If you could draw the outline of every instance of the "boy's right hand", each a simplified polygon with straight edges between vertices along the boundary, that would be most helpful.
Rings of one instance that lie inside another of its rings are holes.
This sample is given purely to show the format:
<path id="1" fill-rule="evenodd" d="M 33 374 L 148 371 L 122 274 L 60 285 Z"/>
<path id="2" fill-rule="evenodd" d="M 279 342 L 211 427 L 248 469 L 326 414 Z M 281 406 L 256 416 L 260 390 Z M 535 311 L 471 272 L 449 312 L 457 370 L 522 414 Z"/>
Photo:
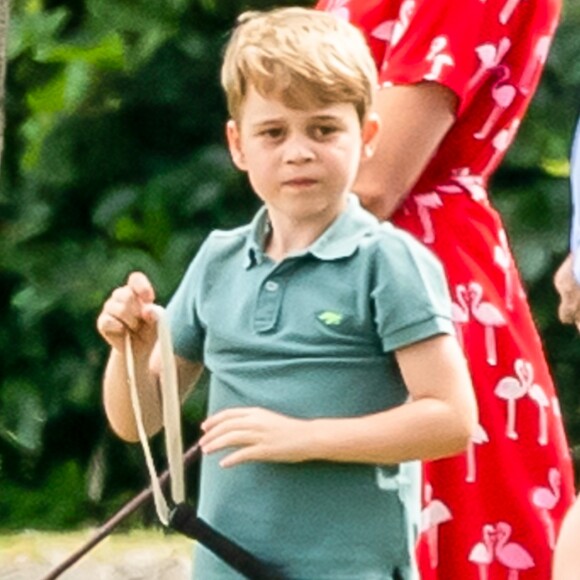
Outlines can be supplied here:
<path id="1" fill-rule="evenodd" d="M 146 275 L 140 272 L 134 272 L 129 275 L 126 285 L 116 288 L 105 303 L 97 320 L 97 329 L 102 336 L 109 345 L 120 352 L 124 352 L 124 342 L 126 333 L 130 332 L 136 348 L 149 352 L 153 349 L 157 337 L 156 324 L 156 319 L 152 306 L 155 299 L 155 293 L 152 285 Z"/>

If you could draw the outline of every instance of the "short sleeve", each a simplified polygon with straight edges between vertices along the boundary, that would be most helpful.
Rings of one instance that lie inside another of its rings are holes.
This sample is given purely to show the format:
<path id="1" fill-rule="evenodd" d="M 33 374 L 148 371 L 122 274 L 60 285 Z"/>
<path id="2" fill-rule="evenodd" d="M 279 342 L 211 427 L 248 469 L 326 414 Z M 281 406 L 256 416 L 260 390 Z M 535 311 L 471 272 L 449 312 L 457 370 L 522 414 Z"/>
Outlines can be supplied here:
<path id="1" fill-rule="evenodd" d="M 198 362 L 203 362 L 203 354 L 205 335 L 205 329 L 201 321 L 199 314 L 201 287 L 206 267 L 207 245 L 207 240 L 202 246 L 189 266 L 176 291 L 167 305 L 167 310 L 175 354 L 191 361 Z"/>
<path id="2" fill-rule="evenodd" d="M 475 49 L 485 36 L 486 27 L 497 28 L 497 15 L 493 13 L 491 7 L 496 0 L 483 1 L 479 0 L 402 0 L 398 17 L 393 23 L 382 23 L 382 34 L 387 45 L 383 62 L 379 67 L 380 84 L 412 84 L 425 80 L 435 81 L 453 90 L 463 102 L 470 87 L 470 81 L 476 72 L 480 62 Z M 381 34 L 380 29 L 370 32 L 371 35 Z"/>
<path id="3" fill-rule="evenodd" d="M 577 123 L 570 160 L 570 181 L 572 208 L 573 212 L 572 215 L 571 234 L 570 247 L 573 254 L 573 270 L 576 281 L 580 284 L 580 118 Z"/>
<path id="4" fill-rule="evenodd" d="M 438 335 L 455 333 L 451 315 L 451 301 L 447 283 L 442 265 L 432 252 L 406 233 L 393 228 L 377 247 L 377 251 L 374 258 L 374 266 L 376 273 L 372 294 L 376 326 L 385 352 L 390 352 Z"/>

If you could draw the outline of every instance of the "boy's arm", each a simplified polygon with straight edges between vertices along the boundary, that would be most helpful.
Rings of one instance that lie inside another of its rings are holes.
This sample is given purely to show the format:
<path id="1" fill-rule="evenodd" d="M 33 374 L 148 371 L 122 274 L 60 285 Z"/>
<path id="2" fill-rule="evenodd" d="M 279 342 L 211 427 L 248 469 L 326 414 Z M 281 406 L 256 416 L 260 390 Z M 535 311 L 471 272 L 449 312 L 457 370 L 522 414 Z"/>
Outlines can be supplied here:
<path id="1" fill-rule="evenodd" d="M 401 372 L 411 396 L 410 402 L 387 411 L 361 417 L 303 420 L 284 416 L 262 409 L 229 409 L 209 418 L 201 425 L 205 433 L 201 440 L 202 450 L 207 453 L 230 447 L 238 448 L 220 462 L 225 467 L 248 461 L 296 462 L 310 460 L 380 464 L 390 464 L 415 459 L 433 459 L 457 453 L 465 449 L 477 423 L 477 407 L 465 358 L 455 338 L 447 335 L 441 335 L 409 346 L 396 353 Z"/>
<path id="2" fill-rule="evenodd" d="M 130 333 L 135 364 L 136 382 L 139 389 L 140 399 L 145 429 L 150 436 L 156 433 L 162 427 L 160 392 L 158 386 L 160 363 L 157 339 L 156 318 L 151 307 L 156 297 L 153 288 L 147 277 L 138 271 L 129 276 L 126 285 L 116 289 L 105 303 L 97 321 L 97 329 L 111 347 L 111 351 L 104 376 L 103 395 L 106 414 L 111 426 L 120 437 L 129 441 L 138 441 L 138 436 L 131 401 L 125 357 L 125 338 L 128 331 Z M 188 394 L 203 370 L 203 366 L 176 356 L 181 401 Z"/>
<path id="3" fill-rule="evenodd" d="M 118 436 L 125 440 L 133 442 L 139 440 L 131 401 L 124 353 L 112 348 L 105 372 L 103 387 L 103 397 L 106 414 L 111 426 Z M 136 381 L 139 391 L 140 403 L 145 431 L 150 437 L 162 428 L 162 416 L 161 397 L 158 378 L 157 347 L 152 356 L 135 354 L 135 365 Z M 176 361 L 180 396 L 182 402 L 192 390 L 203 371 L 203 365 L 175 356 Z"/>

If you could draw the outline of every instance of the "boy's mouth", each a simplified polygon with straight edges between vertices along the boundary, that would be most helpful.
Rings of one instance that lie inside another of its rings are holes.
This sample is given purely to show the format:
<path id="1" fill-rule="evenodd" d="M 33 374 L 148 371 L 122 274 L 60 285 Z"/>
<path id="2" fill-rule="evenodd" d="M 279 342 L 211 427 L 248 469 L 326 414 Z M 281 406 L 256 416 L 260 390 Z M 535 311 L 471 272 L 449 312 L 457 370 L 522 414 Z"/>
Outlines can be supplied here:
<path id="1" fill-rule="evenodd" d="M 317 183 L 317 180 L 310 178 L 293 178 L 283 182 L 283 185 L 294 187 L 306 187 L 311 186 Z"/>

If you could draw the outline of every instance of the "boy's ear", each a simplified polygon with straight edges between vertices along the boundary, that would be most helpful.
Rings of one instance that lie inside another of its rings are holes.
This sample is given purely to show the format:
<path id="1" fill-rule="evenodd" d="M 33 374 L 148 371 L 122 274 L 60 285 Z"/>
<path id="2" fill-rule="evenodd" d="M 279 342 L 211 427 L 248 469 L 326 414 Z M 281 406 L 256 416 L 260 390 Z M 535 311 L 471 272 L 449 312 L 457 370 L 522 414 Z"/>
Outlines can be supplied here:
<path id="1" fill-rule="evenodd" d="M 372 112 L 367 115 L 367 117 L 363 123 L 362 132 L 363 158 L 368 158 L 372 157 L 378 144 L 381 125 L 380 118 L 378 113 Z"/>
<path id="2" fill-rule="evenodd" d="M 237 168 L 243 171 L 247 169 L 245 162 L 245 157 L 241 145 L 241 138 L 237 123 L 231 119 L 226 123 L 226 135 L 230 153 L 233 161 Z"/>

